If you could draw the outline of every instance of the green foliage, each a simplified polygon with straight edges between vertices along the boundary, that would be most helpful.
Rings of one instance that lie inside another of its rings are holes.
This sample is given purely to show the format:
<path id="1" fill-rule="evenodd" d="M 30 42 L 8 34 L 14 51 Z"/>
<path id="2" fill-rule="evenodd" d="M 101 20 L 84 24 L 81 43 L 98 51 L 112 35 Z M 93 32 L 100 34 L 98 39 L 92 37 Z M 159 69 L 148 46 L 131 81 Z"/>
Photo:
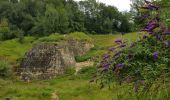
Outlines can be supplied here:
<path id="1" fill-rule="evenodd" d="M 97 68 L 93 66 L 92 67 L 90 66 L 88 67 L 83 68 L 80 70 L 79 71 L 77 74 L 77 75 L 82 77 L 84 79 L 93 79 L 95 74 L 96 74 L 97 70 Z"/>
<path id="2" fill-rule="evenodd" d="M 54 32 L 61 33 L 67 33 L 68 27 L 68 17 L 65 9 L 63 8 L 56 8 L 51 5 L 47 5 L 45 14 L 44 25 L 44 29 L 45 27 L 44 31 L 46 31 L 43 33 L 56 33 Z"/>
<path id="3" fill-rule="evenodd" d="M 27 83 L 15 80 L 6 80 L 0 79 L 0 89 L 1 87 L 0 95 L 0 99 L 5 99 L 3 98 L 9 97 L 13 99 L 22 100 L 40 100 L 44 99 L 49 100 L 51 99 L 52 93 L 56 93 L 60 100 L 68 100 L 68 98 L 71 100 L 109 100 L 107 99 L 116 100 L 120 100 L 118 99 L 125 100 L 137 100 L 137 98 L 133 90 L 130 90 L 131 86 L 132 85 L 123 85 L 121 86 L 116 84 L 112 84 L 113 87 L 110 89 L 106 88 L 102 89 L 100 89 L 98 84 L 93 83 L 89 83 L 90 79 L 84 78 L 78 77 L 80 78 L 75 78 L 74 80 L 70 80 L 70 79 L 69 75 L 65 77 L 55 79 L 38 81 L 34 81 L 30 83 Z M 170 88 L 169 85 L 165 85 L 164 88 L 160 89 L 158 93 L 156 93 L 154 89 L 153 89 L 152 93 L 148 93 L 144 95 L 137 97 L 141 100 L 151 100 L 149 99 L 159 100 L 163 98 L 163 100 L 169 100 L 168 96 L 170 92 L 169 93 Z"/>
<path id="4" fill-rule="evenodd" d="M 72 0 L 48 0 L 50 1 L 44 0 L 33 0 L 35 1 L 29 0 L 22 0 L 19 2 L 15 0 L 17 2 L 12 2 L 8 1 L 1 1 L 0 6 L 0 20 L 4 19 L 5 18 L 8 20 L 9 24 L 8 29 L 3 29 L 4 32 L 9 33 L 14 32 L 18 30 L 22 30 L 23 31 L 21 36 L 30 35 L 40 36 L 49 35 L 53 33 L 59 33 L 64 34 L 72 32 L 79 31 L 91 33 L 99 33 L 104 34 L 113 33 L 114 31 L 129 32 L 130 30 L 131 23 L 129 23 L 129 19 L 128 15 L 121 13 L 113 6 L 108 6 L 101 3 L 99 3 L 94 0 L 90 0 L 78 2 L 76 2 Z M 10 29 L 10 32 L 6 31 Z M 15 38 L 13 36 L 9 38 Z"/>
<path id="5" fill-rule="evenodd" d="M 0 77 L 3 78 L 8 77 L 12 74 L 11 65 L 5 60 L 0 60 Z"/>
<path id="6" fill-rule="evenodd" d="M 124 83 L 133 83 L 133 87 L 135 92 L 136 92 L 137 96 L 140 94 L 142 95 L 149 92 L 150 92 L 150 88 L 159 90 L 159 89 L 163 87 L 159 84 L 169 84 L 169 81 L 166 81 L 170 74 L 170 70 L 169 65 L 170 61 L 169 44 L 169 29 L 167 32 L 166 28 L 162 28 L 163 24 L 160 20 L 159 13 L 159 8 L 158 6 L 150 2 L 149 4 L 146 0 L 145 2 L 146 2 L 144 6 L 142 6 L 144 10 L 142 13 L 146 14 L 144 16 L 149 15 L 146 19 L 146 25 L 145 30 L 147 33 L 141 39 L 137 39 L 137 41 L 132 43 L 129 46 L 128 42 L 122 39 L 115 41 L 118 44 L 112 47 L 114 48 L 109 49 L 108 53 L 105 54 L 98 67 L 99 73 L 98 77 L 100 81 L 101 87 L 104 87 L 105 85 L 109 85 L 115 82 L 119 83 L 120 85 Z M 159 86 L 157 87 L 153 87 L 153 85 Z M 154 28 L 151 27 L 153 27 L 153 23 L 155 24 Z M 156 8 L 154 8 L 150 7 L 152 6 Z M 169 97 L 167 94 L 167 98 Z"/>
<path id="7" fill-rule="evenodd" d="M 64 36 L 57 33 L 53 33 L 55 34 L 52 34 L 48 36 L 39 38 L 39 39 L 35 41 L 35 43 L 48 42 L 57 42 L 63 40 L 64 40 Z"/>
<path id="8" fill-rule="evenodd" d="M 91 36 L 90 38 L 87 34 L 86 34 L 82 32 L 75 32 L 71 33 L 66 36 L 67 40 L 85 40 L 91 42 L 92 42 Z"/>
<path id="9" fill-rule="evenodd" d="M 90 60 L 98 60 L 98 59 L 102 53 L 103 54 L 105 51 L 106 50 L 103 50 L 97 47 L 95 47 L 90 50 L 90 51 L 85 54 L 81 56 L 76 56 L 75 58 L 76 62 L 82 62 Z"/>
<path id="10" fill-rule="evenodd" d="M 85 56 L 87 55 L 83 56 L 76 56 L 75 58 L 76 62 L 82 62 L 86 61 L 92 57 L 90 56 Z"/>
<path id="11" fill-rule="evenodd" d="M 160 13 L 161 17 L 161 18 L 164 23 L 165 25 L 166 23 L 166 27 L 167 25 L 170 29 L 170 19 L 169 18 L 170 14 L 169 7 L 170 9 L 170 4 L 169 0 L 162 0 L 157 2 L 161 7 L 161 12 L 160 10 L 161 15 Z"/>
<path id="12" fill-rule="evenodd" d="M 0 22 L 0 40 L 5 40 L 13 38 L 12 37 L 11 31 L 10 30 L 7 19 L 2 19 Z"/>
<path id="13" fill-rule="evenodd" d="M 0 42 L 0 49 L 1 47 L 0 52 L 0 58 L 7 58 L 9 62 L 16 63 L 17 59 L 18 59 L 22 58 L 27 51 L 32 47 L 33 43 L 35 40 L 35 38 L 33 37 L 24 37 L 23 41 L 22 43 L 18 42 L 18 39 L 14 39 Z"/>
<path id="14" fill-rule="evenodd" d="M 73 67 L 69 68 L 66 68 L 64 74 L 64 75 L 69 76 L 74 75 L 75 71 L 75 68 Z"/>

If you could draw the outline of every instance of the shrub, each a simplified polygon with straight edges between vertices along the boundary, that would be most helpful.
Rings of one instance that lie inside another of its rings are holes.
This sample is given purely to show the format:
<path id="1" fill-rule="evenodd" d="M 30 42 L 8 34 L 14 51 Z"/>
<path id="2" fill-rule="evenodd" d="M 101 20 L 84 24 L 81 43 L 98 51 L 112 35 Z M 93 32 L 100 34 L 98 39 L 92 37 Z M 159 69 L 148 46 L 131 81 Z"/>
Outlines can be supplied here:
<path id="1" fill-rule="evenodd" d="M 1 20 L 0 25 L 0 40 L 5 40 L 13 38 L 13 34 L 12 34 L 8 25 L 8 20 L 4 18 L 4 19 Z"/>
<path id="2" fill-rule="evenodd" d="M 86 33 L 80 32 L 74 32 L 69 34 L 65 37 L 69 40 L 85 40 L 91 42 L 92 42 L 92 38 L 85 34 Z"/>
<path id="3" fill-rule="evenodd" d="M 7 61 L 3 60 L 1 61 L 0 62 L 0 77 L 5 78 L 5 77 L 9 77 L 11 74 L 11 66 Z"/>
<path id="4" fill-rule="evenodd" d="M 75 58 L 76 62 L 82 62 L 86 61 L 92 57 L 88 55 L 83 55 L 85 56 L 76 56 Z"/>
<path id="5" fill-rule="evenodd" d="M 110 48 L 107 54 L 103 55 L 103 58 L 99 66 L 98 70 L 100 74 L 99 73 L 99 77 L 101 80 L 101 84 L 102 86 L 110 84 L 115 81 L 121 84 L 121 83 L 125 82 L 129 83 L 133 83 L 134 89 L 137 94 L 139 90 L 139 87 L 143 86 L 143 91 L 146 92 L 150 89 L 153 84 L 159 79 L 161 79 L 161 82 L 165 82 L 167 76 L 168 77 L 170 73 L 169 63 L 170 61 L 170 50 L 169 46 L 170 40 L 170 30 L 167 29 L 169 28 L 164 27 L 160 21 L 159 14 L 159 7 L 155 6 L 153 3 L 145 1 L 146 3 L 144 7 L 140 7 L 145 10 L 144 14 L 145 12 L 144 18 L 146 18 L 148 22 L 147 22 L 146 26 L 144 30 L 145 31 L 147 32 L 143 37 L 142 39 L 130 45 L 128 45 L 127 41 L 119 40 L 114 41 L 117 45 L 116 47 Z M 148 21 L 149 18 L 150 20 Z M 164 84 L 166 83 L 161 83 Z"/>
<path id="6" fill-rule="evenodd" d="M 63 40 L 64 40 L 64 36 L 57 33 L 53 34 L 52 34 L 48 36 L 40 38 L 36 41 L 37 43 L 42 42 L 57 42 Z"/>

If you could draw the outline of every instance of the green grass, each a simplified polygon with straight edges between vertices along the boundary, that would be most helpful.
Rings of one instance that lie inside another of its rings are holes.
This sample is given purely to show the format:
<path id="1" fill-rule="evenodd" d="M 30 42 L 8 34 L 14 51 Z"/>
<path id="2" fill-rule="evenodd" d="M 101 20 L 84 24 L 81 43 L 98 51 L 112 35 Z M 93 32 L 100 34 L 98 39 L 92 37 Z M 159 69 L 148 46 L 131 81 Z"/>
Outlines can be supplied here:
<path id="1" fill-rule="evenodd" d="M 92 38 L 90 37 L 86 34 L 82 32 L 74 32 L 69 34 L 66 36 L 67 41 L 68 40 L 85 40 L 91 42 L 92 42 Z"/>
<path id="2" fill-rule="evenodd" d="M 76 75 L 78 76 L 73 75 L 69 76 L 61 76 L 55 79 L 48 80 L 34 81 L 30 83 L 26 83 L 21 81 L 15 80 L 6 80 L 0 79 L 0 100 L 2 100 L 7 97 L 13 98 L 11 99 L 14 100 L 51 100 L 51 94 L 55 92 L 59 98 L 59 100 L 137 100 L 137 97 L 133 90 L 131 85 L 124 84 L 121 86 L 117 84 L 112 84 L 110 89 L 107 87 L 100 89 L 100 87 L 98 83 L 88 83 L 91 78 L 91 76 L 87 77 L 87 73 L 89 75 L 93 73 L 94 68 L 85 68 L 87 69 L 83 69 Z M 159 90 L 159 92 L 155 92 L 153 89 L 151 93 L 150 93 L 143 95 L 139 95 L 139 100 L 169 100 L 170 90 L 170 86 L 166 85 L 164 88 Z"/>
<path id="3" fill-rule="evenodd" d="M 44 42 L 58 42 L 64 40 L 65 40 L 64 36 L 57 33 L 53 34 L 52 34 L 48 36 L 39 38 L 39 39 L 34 42 L 36 44 Z"/>
<path id="4" fill-rule="evenodd" d="M 0 43 L 0 49 L 1 47 L 0 52 L 0 59 L 4 59 L 4 58 L 8 59 L 9 62 L 16 62 L 16 60 L 17 60 L 22 57 L 23 57 L 26 52 L 32 47 L 33 41 L 36 39 L 33 37 L 25 37 L 23 43 L 19 43 L 18 40 L 19 39 L 14 39 L 1 42 Z"/>
<path id="5" fill-rule="evenodd" d="M 99 58 L 100 60 L 101 55 L 105 53 L 106 52 L 108 48 L 116 46 L 115 42 L 114 41 L 118 39 L 123 39 L 125 42 L 127 39 L 130 44 L 132 41 L 136 41 L 140 38 L 141 38 L 144 33 L 138 32 L 134 32 L 132 33 L 128 33 L 122 36 L 121 34 L 117 34 L 101 35 L 89 35 L 93 40 L 93 42 L 95 46 L 95 47 L 90 50 L 89 52 L 82 56 L 78 56 L 76 57 L 76 61 L 79 62 L 87 61 L 88 59 L 95 58 Z"/>
<path id="6" fill-rule="evenodd" d="M 111 46 L 114 46 L 115 44 L 115 42 L 114 41 L 118 39 L 128 40 L 130 42 L 135 41 L 139 38 L 141 38 L 141 36 L 145 33 L 138 32 L 134 32 L 132 33 L 126 33 L 126 34 L 122 36 L 121 34 L 116 34 L 102 35 L 90 35 L 94 41 L 95 46 L 97 46 L 99 48 L 104 49 L 102 48 L 107 48 Z"/>
<path id="7" fill-rule="evenodd" d="M 43 81 L 36 81 L 29 83 L 25 83 L 20 81 L 16 81 L 14 82 L 11 80 L 1 80 L 0 78 L 0 99 L 2 99 L 2 100 L 6 97 L 10 97 L 14 99 L 15 100 L 50 100 L 51 96 L 51 95 L 54 91 L 59 96 L 60 100 L 111 100 L 109 99 L 117 100 L 118 96 L 118 95 L 122 95 L 124 94 L 129 95 L 125 93 L 127 92 L 129 87 L 121 87 L 114 85 L 116 86 L 112 89 L 114 90 L 108 90 L 108 88 L 100 89 L 99 85 L 94 83 L 89 83 L 89 77 L 88 79 L 82 78 L 83 74 L 81 72 L 81 75 L 77 76 L 71 76 L 63 77 L 56 79 L 49 80 Z M 113 91 L 116 90 L 118 91 Z"/>

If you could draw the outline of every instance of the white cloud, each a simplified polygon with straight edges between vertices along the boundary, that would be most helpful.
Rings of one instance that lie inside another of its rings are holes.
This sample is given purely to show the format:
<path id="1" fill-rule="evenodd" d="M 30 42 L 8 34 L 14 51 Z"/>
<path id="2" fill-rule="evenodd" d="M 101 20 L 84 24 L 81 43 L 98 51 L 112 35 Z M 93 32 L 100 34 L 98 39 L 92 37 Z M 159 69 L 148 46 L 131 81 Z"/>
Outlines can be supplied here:
<path id="1" fill-rule="evenodd" d="M 130 4 L 131 4 L 130 0 L 96 0 L 103 3 L 104 3 L 108 5 L 113 5 L 119 9 L 119 11 L 129 11 L 130 9 Z M 74 0 L 77 1 L 82 1 L 80 0 Z"/>

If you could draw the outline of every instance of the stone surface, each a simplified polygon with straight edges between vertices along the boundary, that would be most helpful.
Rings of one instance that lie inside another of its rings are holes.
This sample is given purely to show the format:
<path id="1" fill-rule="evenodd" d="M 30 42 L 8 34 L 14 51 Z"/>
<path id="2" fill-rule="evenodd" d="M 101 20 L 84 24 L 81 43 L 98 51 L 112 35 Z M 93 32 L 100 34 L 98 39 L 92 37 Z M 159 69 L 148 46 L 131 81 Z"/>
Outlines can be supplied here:
<path id="1" fill-rule="evenodd" d="M 42 43 L 35 46 L 30 50 L 26 53 L 25 58 L 23 58 L 20 67 L 17 71 L 21 78 L 22 79 L 26 81 L 29 81 L 33 79 L 49 79 L 56 76 L 64 73 L 65 68 L 69 67 L 73 67 L 76 65 L 75 56 L 80 56 L 84 54 L 90 50 L 93 46 L 94 45 L 86 41 L 75 41 L 73 40 L 71 41 L 59 43 Z"/>

